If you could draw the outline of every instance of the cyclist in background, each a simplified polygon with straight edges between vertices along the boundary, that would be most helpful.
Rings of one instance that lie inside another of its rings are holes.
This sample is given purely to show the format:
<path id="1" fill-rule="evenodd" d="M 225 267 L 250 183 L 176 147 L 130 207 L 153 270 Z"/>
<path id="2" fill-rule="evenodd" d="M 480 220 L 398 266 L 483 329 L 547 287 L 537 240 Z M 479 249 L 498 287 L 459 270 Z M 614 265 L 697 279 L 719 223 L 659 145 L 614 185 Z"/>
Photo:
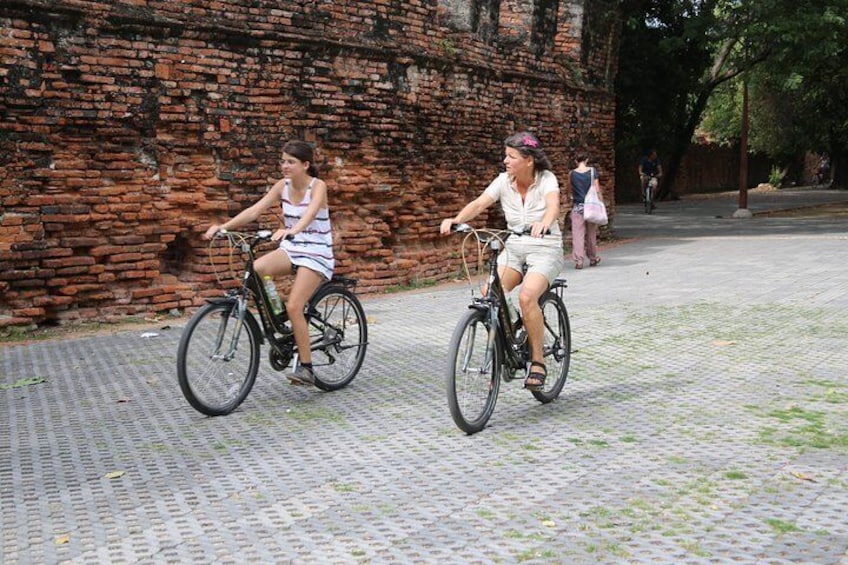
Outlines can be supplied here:
<path id="1" fill-rule="evenodd" d="M 651 190 L 651 208 L 655 207 L 654 202 L 656 194 L 654 192 L 658 182 L 651 182 L 652 179 L 659 179 L 662 175 L 662 166 L 655 149 L 651 149 L 647 155 L 641 158 L 638 168 L 638 173 L 640 178 L 642 199 L 645 199 L 646 190 Z"/>
<path id="2" fill-rule="evenodd" d="M 818 165 L 816 175 L 816 180 L 819 185 L 825 184 L 829 177 L 830 167 L 830 162 L 828 154 L 826 152 L 821 154 Z"/>
<path id="3" fill-rule="evenodd" d="M 508 293 L 521 283 L 519 301 L 531 354 L 531 362 L 524 383 L 525 389 L 536 390 L 543 388 L 547 374 L 543 359 L 544 319 L 538 300 L 558 276 L 564 266 L 562 235 L 558 222 L 560 203 L 559 183 L 537 137 L 529 132 L 518 132 L 504 140 L 505 154 L 503 161 L 506 171 L 495 178 L 480 196 L 466 205 L 458 214 L 441 222 L 440 234 L 450 235 L 452 225 L 467 222 L 500 200 L 508 228 L 519 231 L 529 227 L 533 231 L 528 235 L 513 235 L 506 240 L 505 251 L 498 257 L 498 269 L 504 291 Z"/>

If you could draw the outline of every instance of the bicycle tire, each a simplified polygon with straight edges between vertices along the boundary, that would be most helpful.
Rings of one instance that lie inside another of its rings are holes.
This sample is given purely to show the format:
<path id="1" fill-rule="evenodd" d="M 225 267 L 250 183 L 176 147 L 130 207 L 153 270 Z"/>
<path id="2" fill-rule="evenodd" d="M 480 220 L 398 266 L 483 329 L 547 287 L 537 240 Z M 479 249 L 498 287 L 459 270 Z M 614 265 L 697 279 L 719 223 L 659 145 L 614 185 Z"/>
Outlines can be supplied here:
<path id="1" fill-rule="evenodd" d="M 652 211 L 650 191 L 651 189 L 649 185 L 646 189 L 646 193 L 644 199 L 645 214 L 651 214 Z"/>
<path id="2" fill-rule="evenodd" d="M 559 297 L 553 292 L 547 292 L 540 298 L 540 307 L 543 313 L 544 327 L 543 357 L 547 368 L 548 376 L 544 385 L 541 389 L 532 391 L 533 396 L 542 403 L 549 403 L 558 397 L 565 384 L 570 366 L 571 346 L 571 340 L 570 323 L 565 305 Z"/>
<path id="3" fill-rule="evenodd" d="M 503 353 L 500 339 L 489 339 L 490 333 L 497 330 L 489 327 L 488 312 L 471 308 L 461 319 L 453 332 L 450 343 L 446 379 L 446 384 L 448 403 L 451 415 L 455 423 L 461 430 L 470 435 L 481 431 L 486 425 L 494 410 L 498 395 L 503 367 Z"/>
<path id="4" fill-rule="evenodd" d="M 191 406 L 200 412 L 209 416 L 218 416 L 230 413 L 242 403 L 252 389 L 258 372 L 260 340 L 257 327 L 245 321 L 238 323 L 236 302 L 211 303 L 204 306 L 190 319 L 182 334 L 177 355 L 177 368 L 179 384 L 184 396 Z M 223 359 L 220 354 L 228 350 L 235 331 L 239 331 L 238 347 L 233 351 L 231 359 Z M 216 359 L 216 348 L 219 353 Z"/>
<path id="5" fill-rule="evenodd" d="M 315 384 L 319 388 L 325 391 L 338 390 L 348 385 L 358 373 L 364 360 L 368 343 L 367 321 L 360 301 L 353 292 L 342 286 L 330 284 L 319 290 L 311 301 L 307 308 L 307 324 L 309 328 Z"/>

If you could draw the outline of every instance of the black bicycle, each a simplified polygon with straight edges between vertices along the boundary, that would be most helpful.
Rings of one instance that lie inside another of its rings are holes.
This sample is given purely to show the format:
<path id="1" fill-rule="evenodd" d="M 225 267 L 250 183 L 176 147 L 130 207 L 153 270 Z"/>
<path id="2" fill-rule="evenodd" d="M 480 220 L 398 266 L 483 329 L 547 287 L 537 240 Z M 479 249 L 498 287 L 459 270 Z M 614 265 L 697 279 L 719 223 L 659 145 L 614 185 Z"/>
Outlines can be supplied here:
<path id="1" fill-rule="evenodd" d="M 258 245 L 271 239 L 271 230 L 248 233 L 221 230 L 217 237 L 226 237 L 231 250 L 243 253 L 245 260 L 244 273 L 239 286 L 221 297 L 211 298 L 190 319 L 181 337 L 177 355 L 177 370 L 180 387 L 189 404 L 203 414 L 214 416 L 228 414 L 242 403 L 253 387 L 259 368 L 261 343 L 266 339 L 270 345 L 269 361 L 272 368 L 280 372 L 287 368 L 296 354 L 294 335 L 289 327 L 284 303 L 281 314 L 274 314 L 264 285 L 254 269 L 255 251 Z M 337 390 L 349 384 L 360 370 L 367 348 L 367 323 L 363 308 L 353 291 L 357 281 L 350 278 L 335 276 L 318 288 L 306 304 L 305 313 L 309 331 L 316 386 L 325 391 Z M 250 309 L 251 303 L 259 316 L 259 323 Z"/>
<path id="2" fill-rule="evenodd" d="M 657 174 L 644 174 L 647 178 L 645 182 L 643 197 L 644 208 L 646 214 L 651 214 L 655 207 L 654 200 L 659 182 L 659 178 Z"/>
<path id="3" fill-rule="evenodd" d="M 506 239 L 512 235 L 522 235 L 530 232 L 476 230 L 465 224 L 453 226 L 453 231 L 474 235 L 483 248 L 491 251 L 488 263 L 488 276 L 486 293 L 481 297 L 472 299 L 469 309 L 459 321 L 451 337 L 446 378 L 447 397 L 451 414 L 456 425 L 467 434 L 473 434 L 483 429 L 494 411 L 501 380 L 508 381 L 524 378 L 530 362 L 530 350 L 520 312 L 511 313 L 497 269 L 497 257 L 503 251 Z M 543 357 L 549 371 L 544 387 L 532 391 L 533 396 L 542 403 L 549 403 L 558 397 L 566 381 L 571 358 L 571 339 L 569 318 L 562 297 L 566 284 L 564 279 L 558 278 L 539 299 L 544 319 Z"/>

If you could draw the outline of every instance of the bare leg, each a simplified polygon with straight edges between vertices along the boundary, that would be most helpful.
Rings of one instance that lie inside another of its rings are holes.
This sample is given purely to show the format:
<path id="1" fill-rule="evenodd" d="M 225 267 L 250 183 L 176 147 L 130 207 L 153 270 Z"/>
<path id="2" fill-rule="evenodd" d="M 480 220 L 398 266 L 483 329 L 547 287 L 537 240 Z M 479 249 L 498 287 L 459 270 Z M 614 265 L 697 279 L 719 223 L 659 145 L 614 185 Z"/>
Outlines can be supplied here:
<path id="1" fill-rule="evenodd" d="M 503 266 L 498 266 L 498 273 L 504 293 L 510 293 L 522 280 L 522 274 L 513 269 Z M 487 284 L 484 284 L 481 290 L 482 294 L 485 295 L 488 289 Z"/>
<path id="2" fill-rule="evenodd" d="M 538 273 L 528 273 L 518 295 L 531 354 L 531 361 L 543 364 L 543 340 L 544 334 L 543 315 L 539 305 L 539 299 L 549 286 L 547 278 Z M 533 388 L 543 385 L 542 378 L 545 373 L 541 367 L 531 366 L 528 376 L 524 385 L 529 388 Z"/>
<path id="3" fill-rule="evenodd" d="M 282 249 L 278 249 L 265 254 L 254 262 L 254 267 L 259 277 L 270 276 L 274 278 L 287 275 L 292 272 L 292 266 L 287 254 Z"/>
<path id="4" fill-rule="evenodd" d="M 291 322 L 300 362 L 311 364 L 311 348 L 308 328 L 304 313 L 305 304 L 324 279 L 320 274 L 302 266 L 297 271 L 291 291 L 286 302 L 287 312 Z"/>

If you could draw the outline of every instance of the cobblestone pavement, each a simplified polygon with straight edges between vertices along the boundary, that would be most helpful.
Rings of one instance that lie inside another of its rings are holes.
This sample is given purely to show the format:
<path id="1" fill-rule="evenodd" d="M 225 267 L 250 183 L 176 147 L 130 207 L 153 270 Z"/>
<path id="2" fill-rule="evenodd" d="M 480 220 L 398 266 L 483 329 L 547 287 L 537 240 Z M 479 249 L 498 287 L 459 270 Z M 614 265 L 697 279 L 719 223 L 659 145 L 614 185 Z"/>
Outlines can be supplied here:
<path id="1" fill-rule="evenodd" d="M 175 355 L 183 321 L 156 329 L 157 337 L 141 338 L 141 330 L 1 347 L 0 404 L 5 411 L 0 434 L 0 563 L 446 563 L 848 563 L 848 434 L 845 417 L 848 400 L 848 226 L 845 219 L 730 218 L 732 201 L 665 202 L 649 217 L 636 206 L 619 206 L 615 233 L 628 241 L 604 246 L 600 267 L 565 271 L 575 350 L 569 380 L 559 400 L 542 406 L 516 382 L 504 385 L 489 427 L 472 437 L 459 432 L 450 418 L 442 382 L 449 336 L 469 298 L 469 287 L 461 283 L 365 299 L 371 342 L 363 370 L 347 389 L 329 394 L 290 385 L 263 360 L 255 388 L 240 409 L 227 417 L 207 418 L 192 410 L 182 397 L 175 378 Z M 749 196 L 749 208 L 756 213 L 802 202 L 848 199 L 847 192 L 808 190 Z"/>

